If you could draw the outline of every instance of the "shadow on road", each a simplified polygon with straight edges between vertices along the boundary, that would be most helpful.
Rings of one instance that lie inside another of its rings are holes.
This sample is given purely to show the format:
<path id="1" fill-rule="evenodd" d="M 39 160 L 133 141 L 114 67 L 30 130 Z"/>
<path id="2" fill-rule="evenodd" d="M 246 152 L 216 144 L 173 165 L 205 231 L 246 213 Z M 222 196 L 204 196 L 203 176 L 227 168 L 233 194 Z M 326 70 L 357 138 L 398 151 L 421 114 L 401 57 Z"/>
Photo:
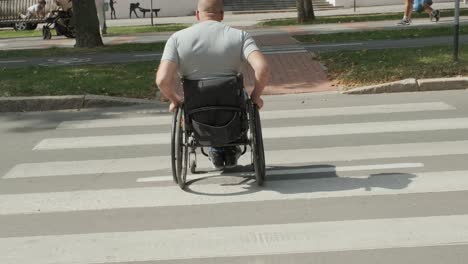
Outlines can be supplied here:
<path id="1" fill-rule="evenodd" d="M 194 194 L 212 196 L 225 196 L 250 194 L 258 192 L 277 192 L 283 194 L 317 193 L 356 191 L 361 189 L 367 192 L 381 192 L 382 189 L 393 190 L 401 190 L 406 188 L 411 184 L 412 180 L 416 175 L 412 174 L 396 172 L 371 174 L 357 177 L 341 177 L 337 174 L 335 165 L 324 164 L 324 165 L 296 166 L 268 167 L 265 185 L 261 187 L 257 186 L 250 166 L 239 167 L 235 172 L 235 176 L 233 176 L 233 171 L 220 173 L 218 177 L 225 176 L 238 177 L 238 181 L 234 183 L 220 183 L 229 193 L 224 194 L 220 193 L 213 194 L 197 191 L 195 186 L 191 187 L 194 183 L 201 183 L 205 180 L 215 178 L 209 177 L 196 179 L 189 182 L 187 187 L 187 191 Z M 233 187 L 236 192 L 230 192 L 229 187 Z"/>

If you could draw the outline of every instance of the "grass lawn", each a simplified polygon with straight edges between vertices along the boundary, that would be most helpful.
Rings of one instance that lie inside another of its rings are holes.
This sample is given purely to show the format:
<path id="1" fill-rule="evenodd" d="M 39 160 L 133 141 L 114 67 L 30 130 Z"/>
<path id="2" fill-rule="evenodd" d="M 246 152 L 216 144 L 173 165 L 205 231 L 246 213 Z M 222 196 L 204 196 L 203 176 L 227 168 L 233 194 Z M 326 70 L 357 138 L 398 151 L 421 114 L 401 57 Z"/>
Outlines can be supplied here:
<path id="1" fill-rule="evenodd" d="M 191 26 L 192 25 L 186 24 L 161 24 L 163 25 L 147 26 L 127 26 L 113 27 L 109 27 L 107 31 L 108 35 L 108 36 L 117 35 L 123 35 L 139 33 L 165 32 L 173 32 L 181 30 Z"/>
<path id="2" fill-rule="evenodd" d="M 462 45 L 460 52 L 460 63 L 456 64 L 453 63 L 453 52 L 452 48 L 447 46 L 441 47 L 434 47 L 403 49 L 373 50 L 336 52 L 320 54 L 318 59 L 328 67 L 328 72 L 331 79 L 338 81 L 340 86 L 349 87 L 361 86 L 395 81 L 407 78 L 425 78 L 452 77 L 460 75 L 468 75 L 468 45 Z"/>
<path id="3" fill-rule="evenodd" d="M 10 29 L 4 29 L 0 30 L 0 39 L 11 38 L 30 37 L 35 37 L 42 36 L 42 31 L 36 30 L 14 31 L 16 30 Z"/>
<path id="4" fill-rule="evenodd" d="M 0 59 L 11 58 L 17 58 L 40 57 L 54 57 L 59 56 L 87 54 L 102 53 L 116 53 L 120 52 L 124 53 L 129 52 L 162 52 L 166 43 L 160 43 L 146 43 L 142 44 L 136 43 L 114 45 L 110 45 L 102 47 L 89 49 L 83 48 L 53 48 L 45 49 L 23 50 L 16 50 L 0 51 Z"/>
<path id="5" fill-rule="evenodd" d="M 155 71 L 158 66 L 156 62 L 147 62 L 145 63 L 119 64 L 54 67 L 42 67 L 38 66 L 32 67 L 15 69 L 11 68 L 0 68 L 0 96 L 74 95 L 91 94 L 129 97 L 136 98 L 154 98 L 157 89 L 154 83 L 155 77 Z"/>
<path id="6" fill-rule="evenodd" d="M 141 63 L 56 67 L 42 67 L 38 66 L 23 68 L 0 68 L 0 96 L 66 95 L 94 94 L 140 98 L 154 98 L 157 89 L 154 83 L 155 73 L 157 62 L 145 62 Z M 448 77 L 462 75 L 468 75 L 468 45 L 462 45 L 460 52 L 460 63 L 456 64 L 452 62 L 453 49 L 449 46 L 404 49 L 370 50 L 333 52 L 320 54 L 318 59 L 327 67 L 330 78 L 337 81 L 340 86 L 351 87 L 382 83 L 409 78 L 425 78 Z"/>
<path id="7" fill-rule="evenodd" d="M 315 24 L 338 23 L 360 22 L 371 21 L 396 20 L 396 21 L 401 19 L 403 15 L 403 9 L 401 12 L 395 13 L 364 14 L 354 15 L 328 16 L 321 16 L 317 17 L 314 21 L 308 22 L 305 24 Z M 282 19 L 266 20 L 257 24 L 260 26 L 279 26 L 298 25 L 296 18 L 289 18 L 287 19 Z M 453 17 L 454 13 L 453 9 L 448 9 L 444 10 L 441 10 L 442 17 Z M 413 13 L 413 18 L 428 18 L 429 20 L 427 13 Z M 460 15 L 464 16 L 468 15 L 468 9 L 460 9 Z"/>
<path id="8" fill-rule="evenodd" d="M 453 26 L 440 26 L 442 27 L 418 28 L 405 28 L 390 30 L 377 30 L 353 32 L 333 33 L 329 34 L 309 35 L 298 35 L 293 37 L 299 41 L 305 43 L 325 43 L 344 42 L 353 41 L 376 40 L 404 39 L 413 38 L 418 38 L 440 36 L 449 36 L 453 35 Z M 462 25 L 460 28 L 460 34 L 468 34 L 468 25 Z"/>
<path id="9" fill-rule="evenodd" d="M 138 33 L 164 32 L 171 32 L 180 30 L 191 26 L 187 24 L 160 24 L 162 25 L 149 26 L 151 25 L 145 26 L 132 26 L 110 27 L 108 29 L 108 36 L 126 35 Z M 38 30 L 26 31 L 16 31 L 12 29 L 10 30 L 0 30 L 0 38 L 10 38 L 31 37 L 35 37 L 42 36 L 42 31 Z M 55 31 L 53 31 L 53 35 L 55 36 Z"/>

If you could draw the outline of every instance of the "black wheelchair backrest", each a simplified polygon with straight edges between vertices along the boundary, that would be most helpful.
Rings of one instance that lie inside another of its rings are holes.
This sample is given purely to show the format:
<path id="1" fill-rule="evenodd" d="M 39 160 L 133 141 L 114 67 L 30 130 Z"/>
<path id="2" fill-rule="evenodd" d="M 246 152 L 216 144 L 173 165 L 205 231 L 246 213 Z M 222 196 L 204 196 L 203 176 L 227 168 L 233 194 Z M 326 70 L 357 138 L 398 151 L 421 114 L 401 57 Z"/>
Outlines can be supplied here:
<path id="1" fill-rule="evenodd" d="M 243 79 L 241 75 L 237 76 L 199 80 L 183 80 L 184 98 L 184 108 L 190 124 L 201 143 L 217 145 L 227 144 L 238 139 L 245 128 L 243 123 L 246 106 Z"/>

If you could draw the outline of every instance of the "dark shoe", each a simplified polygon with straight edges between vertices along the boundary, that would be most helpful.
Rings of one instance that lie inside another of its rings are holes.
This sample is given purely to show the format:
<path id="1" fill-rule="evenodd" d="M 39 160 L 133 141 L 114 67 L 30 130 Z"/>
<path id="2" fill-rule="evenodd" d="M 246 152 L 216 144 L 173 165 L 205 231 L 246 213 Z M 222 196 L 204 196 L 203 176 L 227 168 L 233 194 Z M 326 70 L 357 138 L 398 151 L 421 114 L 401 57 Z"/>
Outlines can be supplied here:
<path id="1" fill-rule="evenodd" d="M 224 152 L 222 149 L 214 148 L 210 148 L 208 152 L 208 154 L 209 158 L 212 163 L 214 168 L 218 170 L 220 170 L 224 169 Z"/>
<path id="2" fill-rule="evenodd" d="M 224 153 L 225 167 L 230 169 L 233 168 L 237 167 L 238 163 L 237 165 L 238 160 L 241 155 L 241 151 L 240 147 L 231 147 L 229 148 L 225 148 Z"/>
<path id="3" fill-rule="evenodd" d="M 431 20 L 432 22 L 434 18 L 437 23 L 440 19 L 440 11 L 438 10 L 434 10 L 431 14 Z"/>

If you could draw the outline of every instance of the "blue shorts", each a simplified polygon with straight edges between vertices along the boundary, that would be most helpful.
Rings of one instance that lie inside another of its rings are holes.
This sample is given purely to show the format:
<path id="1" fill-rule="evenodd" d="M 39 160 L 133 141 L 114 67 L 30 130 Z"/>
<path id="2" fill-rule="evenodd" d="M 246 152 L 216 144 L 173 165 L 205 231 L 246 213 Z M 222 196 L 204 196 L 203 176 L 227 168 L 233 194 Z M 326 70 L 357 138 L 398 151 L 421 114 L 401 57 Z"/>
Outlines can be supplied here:
<path id="1" fill-rule="evenodd" d="M 413 10 L 416 12 L 422 12 L 424 9 L 424 4 L 426 4 L 430 6 L 434 3 L 433 2 L 432 0 L 414 0 Z"/>

